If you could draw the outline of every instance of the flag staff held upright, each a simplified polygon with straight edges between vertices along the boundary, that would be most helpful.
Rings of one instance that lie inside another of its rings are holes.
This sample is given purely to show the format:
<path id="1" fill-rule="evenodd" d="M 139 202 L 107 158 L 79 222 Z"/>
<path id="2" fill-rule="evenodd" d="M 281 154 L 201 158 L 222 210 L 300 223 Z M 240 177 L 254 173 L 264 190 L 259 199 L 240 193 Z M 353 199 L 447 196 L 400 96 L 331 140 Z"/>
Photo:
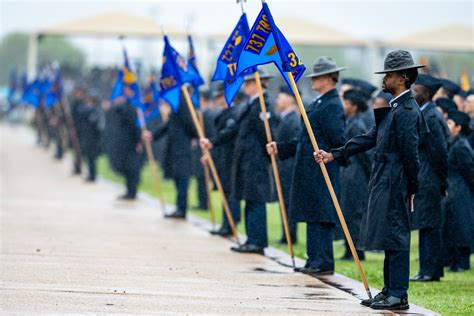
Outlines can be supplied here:
<path id="1" fill-rule="evenodd" d="M 228 219 L 234 239 L 240 245 L 236 228 L 235 223 L 230 210 L 224 191 L 213 160 L 211 155 L 208 149 L 205 149 L 203 154 L 206 159 L 208 163 L 215 182 L 224 204 L 224 210 Z M 203 128 L 200 123 L 195 109 L 192 102 L 187 86 L 183 84 L 181 87 L 181 89 L 185 98 L 186 104 L 189 110 L 194 124 L 198 134 L 199 138 L 205 138 L 205 134 Z"/>
<path id="2" fill-rule="evenodd" d="M 199 138 L 205 138 L 205 134 L 202 126 L 200 122 L 187 87 L 185 83 L 190 79 L 189 77 L 183 82 L 181 75 L 187 75 L 188 67 L 184 67 L 182 63 L 182 59 L 177 52 L 173 52 L 174 50 L 169 43 L 161 25 L 161 27 L 165 42 L 165 49 L 163 59 L 162 78 L 160 82 L 164 98 L 176 112 L 180 102 L 180 92 L 184 96 L 185 102 L 191 116 L 194 125 L 197 131 Z M 236 243 L 240 246 L 238 235 L 234 220 L 230 211 L 229 205 L 227 200 L 215 165 L 209 150 L 205 149 L 203 152 L 203 156 L 210 168 L 211 173 L 220 195 L 223 203 L 225 213 L 229 222 L 229 225 Z M 176 58 L 180 58 L 181 62 L 178 66 Z M 166 65 L 169 65 L 166 72 L 165 69 Z M 168 93 L 169 98 L 165 97 Z M 167 71 L 171 72 L 168 75 Z"/>
<path id="3" fill-rule="evenodd" d="M 156 191 L 160 204 L 160 206 L 163 212 L 166 210 L 161 188 L 161 182 L 156 160 L 154 157 L 151 141 L 149 140 L 142 140 L 145 147 L 145 149 L 150 166 L 152 176 L 153 180 L 154 178 Z M 145 120 L 143 110 L 137 105 L 136 109 L 139 122 L 140 128 L 142 132 L 148 131 Z M 123 43 L 124 35 L 119 37 L 122 47 L 123 51 L 126 51 Z"/>
<path id="4" fill-rule="evenodd" d="M 271 155 L 271 163 L 273 171 L 277 192 L 281 214 L 282 219 L 283 223 L 285 236 L 287 241 L 288 248 L 292 261 L 292 265 L 295 269 L 295 263 L 293 246 L 290 232 L 288 223 L 288 219 L 283 195 L 279 173 L 275 155 Z M 266 135 L 267 143 L 272 142 L 272 137 L 267 115 L 266 107 L 264 99 L 263 92 L 260 75 L 257 69 L 254 74 L 258 92 L 260 107 L 263 117 L 265 131 Z M 240 2 L 242 12 L 244 15 L 245 11 L 243 5 L 244 0 L 237 0 L 238 4 Z"/>
<path id="5" fill-rule="evenodd" d="M 206 190 L 207 200 L 207 206 L 210 214 L 210 218 L 212 227 L 212 229 L 215 229 L 215 215 L 212 201 L 210 172 L 208 164 L 204 164 L 206 165 L 203 165 L 204 173 L 204 177 Z M 203 128 L 203 132 L 205 133 L 205 129 L 203 112 L 202 111 L 198 112 L 199 118 L 199 119 Z"/>
<path id="6" fill-rule="evenodd" d="M 293 246 L 291 236 L 289 229 L 288 220 L 281 184 L 276 158 L 274 154 L 270 155 L 271 159 L 271 163 L 273 171 L 277 192 L 280 208 L 284 229 L 285 235 L 287 242 L 288 248 L 292 261 L 293 268 L 295 268 L 295 263 Z M 272 142 L 272 137 L 267 115 L 266 107 L 264 99 L 262 86 L 259 72 L 255 70 L 254 74 L 257 86 L 260 106 L 263 117 L 264 124 L 267 141 L 267 143 Z"/>
<path id="7" fill-rule="evenodd" d="M 266 54 L 262 56 L 263 47 L 265 46 L 265 42 L 261 43 L 259 47 L 254 47 L 252 52 L 243 51 L 239 60 L 238 68 L 237 72 L 239 73 L 250 67 L 253 67 L 259 64 L 273 62 L 279 69 L 289 86 L 291 87 L 296 99 L 299 110 L 310 138 L 314 152 L 318 152 L 319 148 L 309 120 L 302 102 L 295 80 L 295 75 L 299 78 L 304 71 L 304 67 L 281 32 L 276 26 L 267 4 L 262 0 L 262 10 L 259 16 L 270 28 L 264 33 L 269 34 L 263 41 L 267 41 L 273 34 L 274 43 L 279 54 Z M 319 165 L 329 192 L 339 220 L 353 257 L 365 289 L 369 297 L 372 298 L 371 292 L 349 231 L 325 165 L 322 161 Z M 257 62 L 251 60 L 256 55 L 261 59 Z M 248 44 L 250 49 L 252 47 L 249 41 L 251 34 L 244 45 Z M 245 62 L 240 63 L 244 58 Z M 242 58 L 243 54 L 246 55 Z"/>

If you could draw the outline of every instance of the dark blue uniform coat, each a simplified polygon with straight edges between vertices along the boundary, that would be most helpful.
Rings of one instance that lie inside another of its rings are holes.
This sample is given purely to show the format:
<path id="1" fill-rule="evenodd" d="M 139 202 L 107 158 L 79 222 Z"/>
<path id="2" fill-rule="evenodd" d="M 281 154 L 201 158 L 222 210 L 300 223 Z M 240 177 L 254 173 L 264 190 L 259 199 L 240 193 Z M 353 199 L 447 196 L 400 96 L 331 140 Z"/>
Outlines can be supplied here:
<path id="1" fill-rule="evenodd" d="M 215 146 L 219 146 L 235 139 L 235 144 L 231 174 L 232 181 L 231 196 L 236 200 L 245 200 L 263 203 L 272 201 L 273 197 L 273 185 L 271 181 L 270 159 L 266 151 L 266 138 L 262 113 L 261 112 L 258 98 L 255 98 L 253 101 L 243 106 L 242 111 L 236 123 L 220 131 L 216 136 L 210 139 Z M 274 125 L 275 118 L 269 105 L 266 94 L 264 94 L 265 103 L 267 107 L 270 125 Z"/>
<path id="2" fill-rule="evenodd" d="M 474 236 L 474 201 L 473 197 L 474 187 L 474 167 L 473 152 L 468 140 L 465 136 L 457 136 L 452 141 L 450 145 L 448 157 L 448 180 L 447 215 L 447 223 L 451 239 L 449 243 L 455 246 L 466 247 L 472 247 Z"/>
<path id="3" fill-rule="evenodd" d="M 419 191 L 415 199 L 415 212 L 411 213 L 411 226 L 413 230 L 428 228 L 440 228 L 442 215 L 441 212 L 441 200 L 447 188 L 447 140 L 445 135 L 446 125 L 441 114 L 431 101 L 422 111 L 424 119 L 428 126 L 429 130 L 429 134 L 420 135 L 420 145 L 419 149 L 420 157 L 419 186 Z"/>
<path id="4" fill-rule="evenodd" d="M 296 154 L 290 205 L 291 220 L 297 222 L 316 222 L 335 223 L 336 217 L 336 212 L 320 168 L 314 160 L 313 149 L 307 130 L 304 126 L 298 140 L 286 143 L 278 143 L 278 151 L 281 159 L 285 159 Z M 336 89 L 329 91 L 313 102 L 310 106 L 307 114 L 317 141 L 320 148 L 327 151 L 331 148 L 341 147 L 345 142 L 344 134 L 345 118 L 342 105 Z M 337 195 L 339 191 L 339 164 L 333 162 L 326 165 L 330 178 Z"/>
<path id="5" fill-rule="evenodd" d="M 393 102 L 393 108 L 385 108 L 374 110 L 376 125 L 366 134 L 354 137 L 341 148 L 333 150 L 333 154 L 336 160 L 345 161 L 352 155 L 375 147 L 374 164 L 369 182 L 369 193 L 368 210 L 362 221 L 360 236 L 359 248 L 367 250 L 409 250 L 410 244 L 409 203 L 409 196 L 418 192 L 419 153 L 418 149 L 420 132 L 427 131 L 420 109 L 410 92 L 406 92 Z"/>
<path id="6" fill-rule="evenodd" d="M 358 240 L 362 218 L 367 209 L 368 201 L 368 185 L 372 164 L 372 151 L 365 151 L 365 152 L 357 154 L 349 158 L 349 165 L 345 167 L 341 167 L 341 172 L 340 177 L 341 181 L 341 207 L 350 232 L 355 244 L 358 245 Z M 356 136 L 366 133 L 368 129 L 361 114 L 357 114 L 347 120 L 347 127 L 345 133 L 346 139 L 351 139 Z"/>

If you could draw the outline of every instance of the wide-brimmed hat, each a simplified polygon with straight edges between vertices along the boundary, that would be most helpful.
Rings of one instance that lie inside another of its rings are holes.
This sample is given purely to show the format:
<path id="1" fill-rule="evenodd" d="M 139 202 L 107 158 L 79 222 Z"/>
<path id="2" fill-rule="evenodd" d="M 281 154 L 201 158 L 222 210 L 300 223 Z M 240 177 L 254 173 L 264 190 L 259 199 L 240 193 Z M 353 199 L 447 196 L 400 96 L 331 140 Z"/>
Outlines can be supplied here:
<path id="1" fill-rule="evenodd" d="M 347 69 L 344 67 L 337 67 L 336 63 L 332 58 L 324 56 L 322 56 L 317 59 L 313 64 L 313 73 L 310 74 L 305 77 L 307 77 L 311 78 L 319 76 L 337 72 Z"/>
<path id="2" fill-rule="evenodd" d="M 224 85 L 222 81 L 217 81 L 212 87 L 212 95 L 211 93 L 212 98 L 216 98 L 222 95 L 224 95 L 225 91 L 224 89 Z"/>
<path id="3" fill-rule="evenodd" d="M 266 79 L 267 79 L 274 77 L 270 75 L 263 70 L 258 70 L 259 75 L 261 80 Z M 253 80 L 255 80 L 255 74 L 253 72 L 244 76 L 244 81 Z"/>
<path id="4" fill-rule="evenodd" d="M 411 55 L 408 51 L 402 50 L 396 50 L 389 53 L 386 57 L 384 63 L 384 70 L 375 72 L 375 74 L 382 74 L 392 72 L 400 71 L 409 69 L 420 68 L 425 67 L 425 65 L 415 64 Z"/>

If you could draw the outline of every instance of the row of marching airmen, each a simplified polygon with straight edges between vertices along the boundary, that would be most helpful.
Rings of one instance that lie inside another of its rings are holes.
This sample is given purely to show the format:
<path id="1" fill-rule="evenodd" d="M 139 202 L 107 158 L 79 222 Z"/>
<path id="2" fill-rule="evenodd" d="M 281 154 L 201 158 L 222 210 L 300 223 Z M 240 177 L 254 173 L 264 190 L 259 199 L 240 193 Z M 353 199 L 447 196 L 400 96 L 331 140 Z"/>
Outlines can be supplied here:
<path id="1" fill-rule="evenodd" d="M 235 252 L 263 254 L 268 245 L 266 203 L 276 201 L 269 156 L 277 156 L 291 239 L 297 243 L 297 223 L 306 222 L 306 266 L 295 268 L 297 272 L 314 275 L 325 275 L 334 273 L 333 239 L 344 239 L 319 163 L 326 164 L 328 174 L 337 194 L 360 260 L 364 260 L 364 251 L 384 251 L 384 288 L 378 295 L 361 303 L 376 309 L 408 309 L 408 281 L 425 282 L 440 281 L 445 266 L 455 273 L 470 269 L 470 255 L 474 250 L 474 168 L 473 153 L 474 91 L 463 91 L 453 82 L 417 72 L 423 66 L 415 64 L 409 51 L 395 50 L 386 56 L 383 70 L 376 72 L 384 75 L 381 90 L 362 79 L 340 78 L 340 73 L 346 68 L 337 66 L 332 57 L 317 58 L 309 75 L 311 86 L 318 96 L 305 108 L 320 150 L 313 151 L 310 136 L 301 119 L 294 94 L 286 85 L 279 87 L 273 96 L 267 88 L 273 77 L 259 70 L 259 77 L 267 110 L 266 115 L 275 141 L 267 142 L 255 73 L 244 76 L 243 93 L 238 93 L 231 106 L 227 104 L 223 85 L 218 84 L 199 93 L 205 137 L 198 137 L 188 106 L 181 106 L 175 112 L 166 103 L 161 106 L 159 119 L 142 132 L 137 126 L 137 112 L 127 98 L 118 98 L 111 102 L 91 91 L 94 87 L 77 86 L 69 98 L 71 115 L 78 147 L 75 153 L 73 172 L 80 175 L 83 159 L 88 165 L 87 182 L 96 180 L 96 160 L 102 152 L 106 154 L 113 169 L 126 179 L 126 192 L 120 199 L 135 200 L 144 158 L 143 142 L 153 141 L 165 176 L 173 180 L 177 191 L 176 210 L 165 217 L 173 219 L 186 219 L 190 177 L 196 175 L 201 198 L 200 207 L 207 208 L 202 171 L 196 173 L 196 165 L 207 166 L 209 159 L 196 152 L 210 150 L 226 196 L 233 222 L 241 222 L 241 205 L 244 205 L 247 242 L 231 248 Z M 57 127 L 62 115 L 40 110 L 36 119 L 38 130 L 47 129 L 46 135 L 60 135 Z M 409 278 L 410 230 L 419 230 L 419 273 Z M 224 213 L 221 227 L 210 233 L 225 237 L 233 236 L 228 217 Z M 344 259 L 353 259 L 347 244 Z M 287 242 L 282 226 L 281 244 Z"/>

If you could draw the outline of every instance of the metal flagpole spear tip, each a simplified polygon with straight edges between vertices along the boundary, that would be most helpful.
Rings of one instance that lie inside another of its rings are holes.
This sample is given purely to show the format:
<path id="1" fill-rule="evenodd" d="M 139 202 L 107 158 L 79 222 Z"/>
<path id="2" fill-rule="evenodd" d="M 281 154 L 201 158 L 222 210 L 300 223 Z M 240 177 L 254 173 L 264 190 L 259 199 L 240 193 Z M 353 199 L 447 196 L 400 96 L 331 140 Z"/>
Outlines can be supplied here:
<path id="1" fill-rule="evenodd" d="M 237 4 L 241 3 L 240 4 L 242 12 L 243 13 L 245 13 L 244 7 L 243 3 L 247 1 L 245 0 L 236 0 Z"/>
<path id="2" fill-rule="evenodd" d="M 368 298 L 371 299 L 373 298 L 371 293 L 370 290 L 370 289 L 367 290 Z"/>

